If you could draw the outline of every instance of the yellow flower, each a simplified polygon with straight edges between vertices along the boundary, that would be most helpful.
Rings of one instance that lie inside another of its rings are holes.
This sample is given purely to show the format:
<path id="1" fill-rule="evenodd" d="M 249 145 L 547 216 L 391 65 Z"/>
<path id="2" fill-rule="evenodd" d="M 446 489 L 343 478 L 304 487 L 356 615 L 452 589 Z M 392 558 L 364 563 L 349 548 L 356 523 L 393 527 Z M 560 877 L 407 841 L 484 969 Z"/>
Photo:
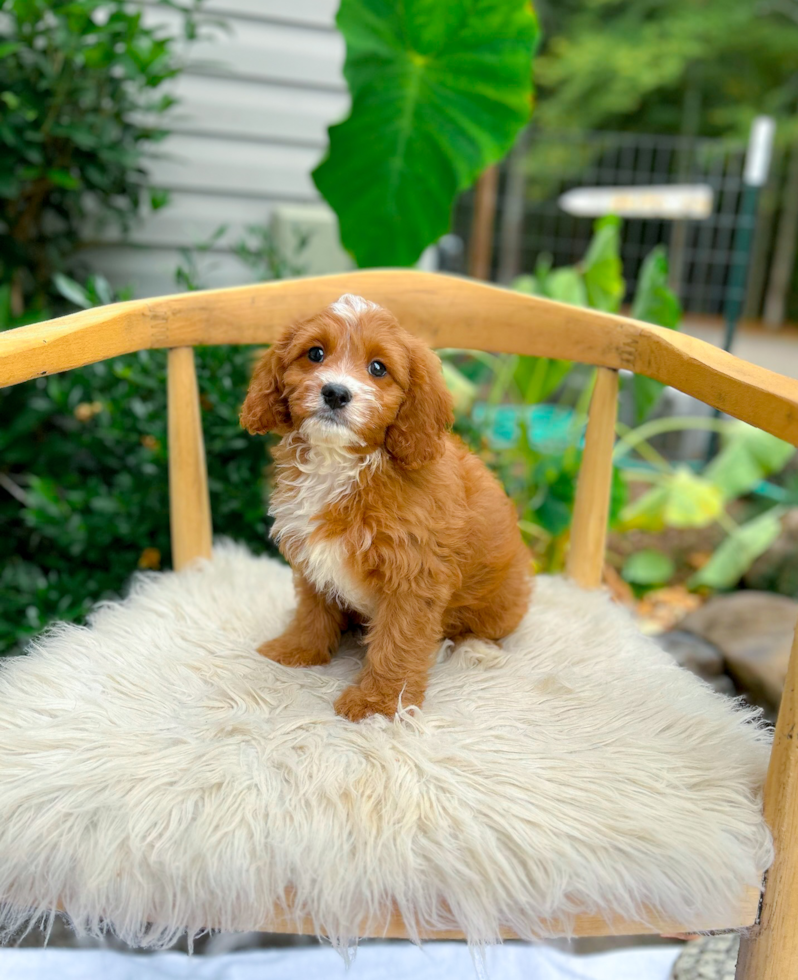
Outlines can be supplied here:
<path id="1" fill-rule="evenodd" d="M 94 401 L 90 403 L 86 402 L 79 403 L 75 408 L 73 412 L 75 418 L 81 422 L 88 422 L 103 410 L 103 403 L 99 401 Z"/>
<path id="2" fill-rule="evenodd" d="M 145 569 L 158 570 L 161 566 L 161 554 L 158 548 L 148 547 L 142 551 L 138 561 L 138 568 Z"/>

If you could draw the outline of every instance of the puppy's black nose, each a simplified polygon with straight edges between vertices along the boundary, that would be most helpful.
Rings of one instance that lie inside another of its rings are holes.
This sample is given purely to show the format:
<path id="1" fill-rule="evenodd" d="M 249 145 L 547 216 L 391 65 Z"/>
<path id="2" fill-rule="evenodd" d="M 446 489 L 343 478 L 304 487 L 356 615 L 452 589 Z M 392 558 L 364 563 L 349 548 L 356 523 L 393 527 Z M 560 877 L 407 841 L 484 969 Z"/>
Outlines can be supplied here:
<path id="1" fill-rule="evenodd" d="M 327 406 L 332 409 L 340 409 L 351 401 L 352 395 L 349 389 L 340 384 L 332 383 L 328 383 L 323 386 L 321 390 L 321 394 Z"/>

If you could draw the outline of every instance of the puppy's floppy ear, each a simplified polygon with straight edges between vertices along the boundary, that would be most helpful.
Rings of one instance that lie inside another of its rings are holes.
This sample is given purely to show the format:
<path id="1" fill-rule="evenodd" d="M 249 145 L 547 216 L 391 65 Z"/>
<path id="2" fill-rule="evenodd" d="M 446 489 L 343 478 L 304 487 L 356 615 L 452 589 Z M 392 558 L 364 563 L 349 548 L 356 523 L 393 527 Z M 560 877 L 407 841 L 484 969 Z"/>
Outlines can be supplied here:
<path id="1" fill-rule="evenodd" d="M 273 345 L 261 358 L 255 368 L 240 414 L 240 424 L 252 434 L 261 434 L 271 431 L 283 435 L 292 430 L 292 420 L 282 381 L 282 362 L 280 345 Z"/>
<path id="2" fill-rule="evenodd" d="M 413 338 L 409 346 L 411 356 L 409 385 L 395 421 L 386 431 L 385 446 L 390 455 L 401 465 L 408 469 L 416 469 L 440 457 L 444 452 L 446 431 L 453 424 L 452 399 L 444 383 L 440 359 L 423 343 Z"/>

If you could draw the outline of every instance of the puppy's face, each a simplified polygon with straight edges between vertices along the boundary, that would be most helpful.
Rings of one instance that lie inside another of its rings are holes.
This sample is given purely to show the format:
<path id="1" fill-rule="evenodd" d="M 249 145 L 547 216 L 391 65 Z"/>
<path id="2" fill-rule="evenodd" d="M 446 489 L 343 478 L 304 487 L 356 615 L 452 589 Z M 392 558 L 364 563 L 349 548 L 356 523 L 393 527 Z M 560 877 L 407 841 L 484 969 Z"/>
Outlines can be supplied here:
<path id="1" fill-rule="evenodd" d="M 407 468 L 416 468 L 441 454 L 446 427 L 451 423 L 451 402 L 442 380 L 439 360 L 426 346 L 402 329 L 388 311 L 359 297 L 345 295 L 323 312 L 289 329 L 283 337 L 266 353 L 256 369 L 241 414 L 242 424 L 252 432 L 276 431 L 282 434 L 297 430 L 311 444 L 353 448 L 353 452 L 371 451 L 382 446 Z"/>
<path id="2" fill-rule="evenodd" d="M 381 443 L 384 432 L 395 419 L 409 384 L 410 354 L 399 335 L 399 326 L 388 312 L 348 295 L 319 315 L 300 325 L 292 332 L 283 357 L 283 386 L 293 424 L 313 443 L 337 445 L 373 446 Z"/>

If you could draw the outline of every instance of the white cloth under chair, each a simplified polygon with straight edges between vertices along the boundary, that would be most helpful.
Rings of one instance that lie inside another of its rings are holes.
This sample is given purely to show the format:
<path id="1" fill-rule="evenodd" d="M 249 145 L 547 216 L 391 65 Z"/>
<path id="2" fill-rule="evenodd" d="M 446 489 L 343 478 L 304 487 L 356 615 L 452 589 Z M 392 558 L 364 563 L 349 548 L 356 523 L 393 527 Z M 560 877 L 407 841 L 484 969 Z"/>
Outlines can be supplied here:
<path id="1" fill-rule="evenodd" d="M 189 957 L 179 953 L 159 953 L 148 956 L 94 950 L 36 949 L 0 950 L 0 975 L 5 980 L 200 980 L 379 980 L 571 980 L 667 980 L 680 950 L 677 946 L 640 947 L 578 957 L 548 948 L 515 943 L 486 949 L 484 967 L 474 961 L 463 943 L 430 943 L 420 950 L 409 943 L 363 945 L 349 969 L 332 948 L 303 948 L 239 953 L 208 957 Z"/>

